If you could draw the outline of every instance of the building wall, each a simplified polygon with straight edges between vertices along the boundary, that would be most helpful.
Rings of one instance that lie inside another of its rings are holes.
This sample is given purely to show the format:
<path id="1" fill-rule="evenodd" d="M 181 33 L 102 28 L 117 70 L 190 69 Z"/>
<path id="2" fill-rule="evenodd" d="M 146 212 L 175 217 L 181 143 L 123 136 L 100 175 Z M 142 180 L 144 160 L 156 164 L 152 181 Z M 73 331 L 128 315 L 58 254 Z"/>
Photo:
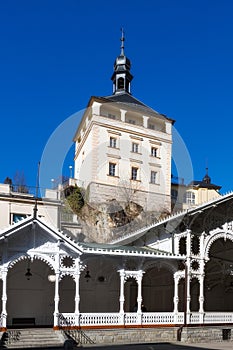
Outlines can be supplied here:
<path id="1" fill-rule="evenodd" d="M 6 184 L 0 184 L 0 213 L 1 217 L 0 224 L 0 229 L 3 229 L 23 218 L 33 215 L 33 211 L 35 206 L 35 199 L 34 195 L 24 193 L 12 192 L 10 185 Z M 57 190 L 50 190 L 46 192 L 46 197 L 37 201 L 37 213 L 38 217 L 50 224 L 54 227 L 59 227 L 60 223 L 59 213 L 60 209 L 60 205 L 59 196 Z"/>

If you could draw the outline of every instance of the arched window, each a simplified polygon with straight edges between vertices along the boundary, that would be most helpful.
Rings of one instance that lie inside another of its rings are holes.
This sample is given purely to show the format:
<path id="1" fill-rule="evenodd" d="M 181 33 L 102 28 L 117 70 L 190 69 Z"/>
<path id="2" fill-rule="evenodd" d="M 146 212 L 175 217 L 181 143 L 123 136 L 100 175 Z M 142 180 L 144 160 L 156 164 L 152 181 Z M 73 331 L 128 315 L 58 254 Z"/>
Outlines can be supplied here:
<path id="1" fill-rule="evenodd" d="M 186 237 L 181 237 L 179 241 L 179 254 L 184 255 L 186 255 L 187 251 L 186 246 Z"/>
<path id="2" fill-rule="evenodd" d="M 189 191 L 187 191 L 184 196 L 184 202 L 188 204 L 195 204 L 195 194 L 193 192 Z"/>
<path id="3" fill-rule="evenodd" d="M 124 89 L 124 79 L 121 77 L 120 77 L 117 82 L 117 85 L 118 89 Z"/>

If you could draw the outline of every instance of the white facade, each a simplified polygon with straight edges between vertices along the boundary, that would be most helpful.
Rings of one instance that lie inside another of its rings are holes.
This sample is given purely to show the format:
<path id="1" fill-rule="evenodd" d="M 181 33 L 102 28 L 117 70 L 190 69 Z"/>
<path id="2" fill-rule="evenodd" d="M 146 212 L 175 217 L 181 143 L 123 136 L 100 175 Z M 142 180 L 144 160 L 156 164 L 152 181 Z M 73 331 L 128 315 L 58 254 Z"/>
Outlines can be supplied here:
<path id="1" fill-rule="evenodd" d="M 147 115 L 143 114 L 127 105 L 122 109 L 116 104 L 110 103 L 103 99 L 102 103 L 98 102 L 93 98 L 81 122 L 74 139 L 76 143 L 75 164 L 75 177 L 84 183 L 85 188 L 89 188 L 89 202 L 102 202 L 114 199 L 121 201 L 125 200 L 126 193 L 126 188 L 131 188 L 135 194 L 133 199 L 149 211 L 163 209 L 170 211 L 171 167 L 171 154 L 172 140 L 171 127 L 172 121 L 154 112 L 150 115 L 147 109 Z"/>

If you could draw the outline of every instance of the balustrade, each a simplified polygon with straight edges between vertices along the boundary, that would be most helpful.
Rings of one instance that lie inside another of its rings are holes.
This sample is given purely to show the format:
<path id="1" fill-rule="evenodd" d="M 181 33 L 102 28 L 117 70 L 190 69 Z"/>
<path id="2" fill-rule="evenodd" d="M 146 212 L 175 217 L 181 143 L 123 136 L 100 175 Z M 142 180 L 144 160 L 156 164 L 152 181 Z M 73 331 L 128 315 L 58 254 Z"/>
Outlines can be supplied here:
<path id="1" fill-rule="evenodd" d="M 59 327 L 90 326 L 116 326 L 155 325 L 182 325 L 184 322 L 184 313 L 182 312 L 177 313 L 169 312 L 147 312 L 140 314 L 136 312 L 127 313 L 129 312 L 123 314 L 125 316 L 122 318 L 122 313 L 82 313 L 78 314 L 72 313 L 67 313 L 59 314 Z M 189 324 L 228 324 L 233 323 L 233 313 L 227 312 L 207 312 L 203 314 L 198 312 L 191 312 L 189 315 Z"/>

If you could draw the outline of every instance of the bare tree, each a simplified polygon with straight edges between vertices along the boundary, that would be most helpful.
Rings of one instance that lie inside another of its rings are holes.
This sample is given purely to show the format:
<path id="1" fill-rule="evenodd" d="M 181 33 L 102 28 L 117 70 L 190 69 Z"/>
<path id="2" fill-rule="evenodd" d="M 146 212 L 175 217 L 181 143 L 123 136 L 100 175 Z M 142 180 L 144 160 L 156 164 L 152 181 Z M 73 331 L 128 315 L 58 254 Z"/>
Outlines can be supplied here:
<path id="1" fill-rule="evenodd" d="M 123 199 L 121 200 L 127 204 L 136 201 L 137 197 L 137 193 L 140 189 L 140 183 L 139 181 L 129 180 L 124 180 L 124 179 L 120 181 L 119 186 L 119 191 L 120 197 Z"/>
<path id="2" fill-rule="evenodd" d="M 27 185 L 26 184 L 25 176 L 23 171 L 16 171 L 15 175 L 14 176 L 14 191 L 22 193 L 29 193 L 29 190 Z"/>

